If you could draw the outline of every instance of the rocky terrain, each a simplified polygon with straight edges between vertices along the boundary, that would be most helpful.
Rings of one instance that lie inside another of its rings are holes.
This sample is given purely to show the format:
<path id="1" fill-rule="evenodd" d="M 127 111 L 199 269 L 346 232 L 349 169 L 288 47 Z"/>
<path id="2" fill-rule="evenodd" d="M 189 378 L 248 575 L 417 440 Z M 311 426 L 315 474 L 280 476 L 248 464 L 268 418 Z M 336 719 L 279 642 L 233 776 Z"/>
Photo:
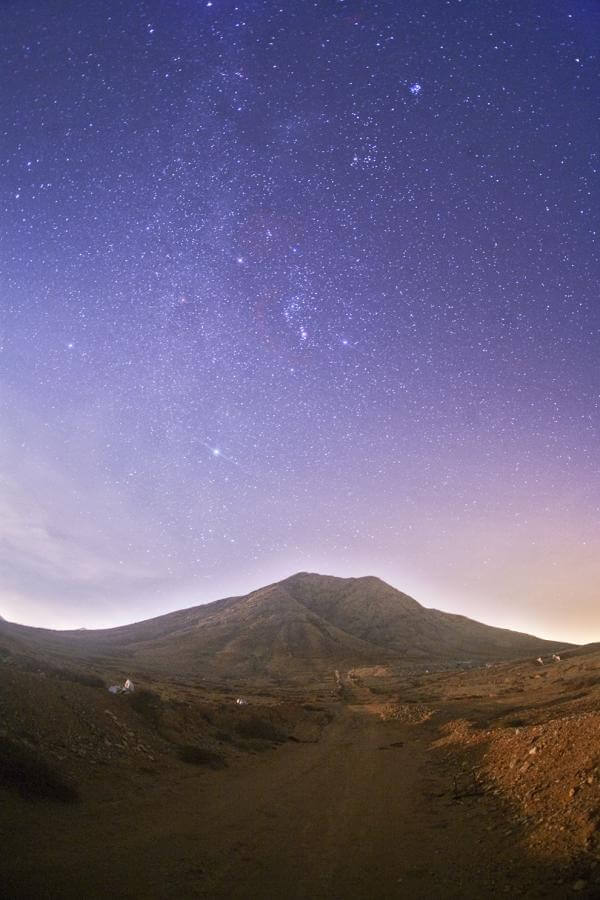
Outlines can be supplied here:
<path id="1" fill-rule="evenodd" d="M 479 785 L 510 802 L 514 815 L 514 827 L 522 833 L 526 845 L 532 854 L 566 862 L 584 854 L 588 854 L 590 873 L 595 870 L 600 859 L 600 652 L 592 647 L 564 654 L 560 660 L 548 660 L 542 667 L 535 661 L 513 665 L 504 665 L 438 680 L 430 697 L 444 704 L 445 715 L 452 709 L 461 716 L 446 723 L 436 744 L 463 766 L 472 764 Z M 595 883 L 600 897 L 600 869 Z"/>
<path id="2" fill-rule="evenodd" d="M 597 645 L 556 652 L 553 645 L 516 660 L 457 664 L 443 651 L 425 667 L 422 660 L 402 661 L 386 647 L 378 659 L 361 651 L 350 666 L 335 654 L 328 669 L 315 664 L 304 684 L 292 659 L 292 677 L 277 680 L 266 664 L 253 677 L 226 679 L 215 666 L 209 678 L 162 668 L 165 656 L 153 667 L 142 636 L 150 646 L 157 635 L 186 634 L 185 612 L 151 622 L 116 630 L 140 650 L 127 659 L 123 650 L 109 652 L 106 634 L 61 635 L 3 625 L 0 642 L 0 833 L 3 849 L 2 895 L 11 898 L 317 898 L 479 898 L 493 896 L 568 898 L 600 896 L 600 650 Z M 301 584 L 291 602 L 330 624 L 329 637 L 347 633 L 371 647 L 383 639 L 393 589 L 377 587 L 378 605 L 361 621 L 356 581 L 340 598 L 320 602 Z M 254 594 L 242 606 L 262 642 L 262 616 L 270 609 L 273 636 L 289 627 L 276 621 L 276 610 Z M 135 691 L 113 694 L 106 688 L 131 676 Z M 214 608 L 240 616 L 238 600 Z M 403 617 L 416 612 L 409 597 L 400 603 Z M 399 633 L 392 637 L 398 647 L 407 639 Z M 274 638 L 273 656 L 283 658 Z"/>

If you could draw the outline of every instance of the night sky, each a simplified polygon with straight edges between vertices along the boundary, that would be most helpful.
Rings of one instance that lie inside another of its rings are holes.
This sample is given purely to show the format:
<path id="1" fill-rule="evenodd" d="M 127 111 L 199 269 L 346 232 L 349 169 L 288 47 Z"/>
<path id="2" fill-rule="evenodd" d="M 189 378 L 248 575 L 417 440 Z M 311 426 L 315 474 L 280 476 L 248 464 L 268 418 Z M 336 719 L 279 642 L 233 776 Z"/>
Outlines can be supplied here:
<path id="1" fill-rule="evenodd" d="M 600 299 L 599 294 L 600 6 L 596 0 L 306 0 L 211 0 L 3 0 L 0 10 L 0 234 L 1 371 L 0 612 L 6 619 L 52 627 L 115 625 L 255 588 L 301 569 L 341 575 L 377 574 L 425 604 L 544 636 L 585 641 L 600 640 Z"/>

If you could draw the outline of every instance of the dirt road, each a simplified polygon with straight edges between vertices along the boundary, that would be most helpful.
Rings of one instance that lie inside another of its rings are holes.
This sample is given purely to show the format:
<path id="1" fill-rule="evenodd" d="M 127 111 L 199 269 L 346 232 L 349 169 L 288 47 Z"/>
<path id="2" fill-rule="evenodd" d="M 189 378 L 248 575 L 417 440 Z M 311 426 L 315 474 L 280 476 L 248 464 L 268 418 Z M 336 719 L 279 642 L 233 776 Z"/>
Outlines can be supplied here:
<path id="1" fill-rule="evenodd" d="M 436 731 L 435 719 L 418 726 L 380 720 L 373 706 L 354 706 L 338 703 L 333 720 L 318 743 L 290 743 L 221 771 L 198 770 L 152 778 L 142 772 L 71 808 L 35 804 L 23 811 L 21 801 L 7 800 L 5 824 L 17 815 L 11 804 L 19 802 L 19 832 L 3 828 L 4 881 L 7 897 L 88 898 L 255 898 L 297 900 L 312 898 L 399 898 L 572 897 L 569 887 L 556 884 L 556 877 L 524 857 L 516 834 L 506 819 L 506 812 L 487 797 L 454 799 L 448 769 L 428 747 Z"/>

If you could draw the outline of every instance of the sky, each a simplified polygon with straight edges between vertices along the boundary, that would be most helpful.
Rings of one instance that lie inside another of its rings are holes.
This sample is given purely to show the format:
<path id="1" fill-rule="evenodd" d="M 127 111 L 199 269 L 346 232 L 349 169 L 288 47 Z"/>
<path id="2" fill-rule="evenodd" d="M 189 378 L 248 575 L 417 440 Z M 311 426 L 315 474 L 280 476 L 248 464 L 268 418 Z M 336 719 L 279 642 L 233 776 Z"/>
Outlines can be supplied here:
<path id="1" fill-rule="evenodd" d="M 599 294 L 600 6 L 596 0 L 237 0 L 3 0 L 0 11 L 0 615 L 12 621 L 54 628 L 113 626 L 250 590 L 301 570 L 348 576 L 376 574 L 430 606 L 538 635 L 583 642 L 600 639 L 600 299 Z"/>

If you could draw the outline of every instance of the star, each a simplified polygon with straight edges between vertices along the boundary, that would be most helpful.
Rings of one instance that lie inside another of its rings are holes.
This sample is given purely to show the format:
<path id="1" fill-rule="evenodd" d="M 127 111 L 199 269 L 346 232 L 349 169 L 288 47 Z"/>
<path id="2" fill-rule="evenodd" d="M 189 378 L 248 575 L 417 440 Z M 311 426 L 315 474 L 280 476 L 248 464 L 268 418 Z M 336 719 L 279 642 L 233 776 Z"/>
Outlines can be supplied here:
<path id="1" fill-rule="evenodd" d="M 338 3 L 258 3 L 223 3 L 193 0 L 111 3 L 110 16 L 85 16 L 85 3 L 8 3 L 2 50 L 11 70 L 2 91 L 15 124 L 4 133 L 0 174 L 6 247 L 2 263 L 2 360 L 11 384 L 0 410 L 4 470 L 15 496 L 0 544 L 10 548 L 14 580 L 0 600 L 37 616 L 42 604 L 55 612 L 80 606 L 114 615 L 102 597 L 120 558 L 133 576 L 118 587 L 140 616 L 165 610 L 181 581 L 211 578 L 213 594 L 259 559 L 287 566 L 293 546 L 298 569 L 316 556 L 334 571 L 395 569 L 401 589 L 407 572 L 433 596 L 466 597 L 478 572 L 482 618 L 513 625 L 510 597 L 538 597 L 540 611 L 559 590 L 546 577 L 545 559 L 558 559 L 571 595 L 593 597 L 579 618 L 594 630 L 593 584 L 600 576 L 591 548 L 600 542 L 598 475 L 598 160 L 593 148 L 598 60 L 592 40 L 593 2 L 553 17 L 487 0 L 471 5 L 468 20 L 437 8 L 462 4 Z M 535 552 L 524 547 L 513 523 L 527 518 Z M 152 611 L 146 584 L 166 585 Z M 43 541 L 27 541 L 32 522 L 44 523 Z M 556 608 L 540 626 L 552 632 L 563 614 Z M 210 554 L 198 549 L 199 534 L 211 540 Z M 589 558 L 580 554 L 580 534 L 587 538 Z M 62 585 L 53 576 L 65 560 Z M 376 548 L 370 553 L 355 524 Z"/>

